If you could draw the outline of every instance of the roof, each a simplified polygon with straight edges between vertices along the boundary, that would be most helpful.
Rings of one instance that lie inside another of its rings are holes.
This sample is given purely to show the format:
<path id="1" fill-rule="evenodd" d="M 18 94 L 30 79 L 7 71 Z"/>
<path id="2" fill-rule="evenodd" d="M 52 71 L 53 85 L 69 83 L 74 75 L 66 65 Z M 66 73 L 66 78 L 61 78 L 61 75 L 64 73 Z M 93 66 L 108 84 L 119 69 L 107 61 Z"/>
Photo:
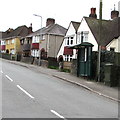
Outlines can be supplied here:
<path id="1" fill-rule="evenodd" d="M 73 25 L 73 26 L 75 29 L 77 31 L 80 25 L 80 22 L 71 21 L 71 22 Z"/>
<path id="2" fill-rule="evenodd" d="M 70 48 L 73 49 L 78 49 L 82 47 L 93 47 L 94 45 L 88 42 L 83 42 L 83 43 L 75 45 L 68 47 L 70 50 Z"/>
<path id="3" fill-rule="evenodd" d="M 120 29 L 118 31 L 118 28 L 120 28 L 120 22 L 120 18 L 115 18 L 117 19 L 109 20 L 102 20 L 102 26 L 101 30 L 102 28 L 101 33 L 102 31 L 101 36 L 101 45 L 104 46 L 105 46 L 110 42 L 116 37 L 120 36 Z M 100 44 L 99 35 L 99 19 L 95 19 L 87 17 L 84 17 L 90 29 L 96 40 L 98 44 Z"/>
<path id="4" fill-rule="evenodd" d="M 2 37 L 3 39 L 7 39 L 17 37 L 24 37 L 29 34 L 29 29 L 28 31 L 29 28 L 28 27 L 24 25 L 25 26 L 20 26 L 18 27 L 14 30 L 10 32 L 7 31 L 2 33 Z"/>
<path id="5" fill-rule="evenodd" d="M 57 24 L 53 24 L 51 25 L 50 25 L 46 27 L 44 27 L 38 30 L 33 33 L 32 33 L 26 37 L 31 37 L 36 35 L 47 34 L 57 35 L 64 36 L 67 30 L 67 29 Z"/>

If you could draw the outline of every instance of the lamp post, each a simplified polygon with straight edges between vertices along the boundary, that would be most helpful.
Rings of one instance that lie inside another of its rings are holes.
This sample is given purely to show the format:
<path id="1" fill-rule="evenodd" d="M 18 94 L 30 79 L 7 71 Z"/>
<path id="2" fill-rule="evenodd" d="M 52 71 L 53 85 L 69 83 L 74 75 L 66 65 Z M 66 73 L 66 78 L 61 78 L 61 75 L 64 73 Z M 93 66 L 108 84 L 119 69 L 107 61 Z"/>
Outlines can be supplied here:
<path id="1" fill-rule="evenodd" d="M 35 14 L 33 14 L 34 16 L 39 17 L 41 18 L 41 24 L 40 33 L 40 37 L 41 35 L 40 39 L 42 39 L 42 20 L 42 16 Z M 40 65 L 41 58 L 40 45 L 40 40 L 39 43 L 39 60 L 38 64 L 40 67 L 41 63 Z"/>

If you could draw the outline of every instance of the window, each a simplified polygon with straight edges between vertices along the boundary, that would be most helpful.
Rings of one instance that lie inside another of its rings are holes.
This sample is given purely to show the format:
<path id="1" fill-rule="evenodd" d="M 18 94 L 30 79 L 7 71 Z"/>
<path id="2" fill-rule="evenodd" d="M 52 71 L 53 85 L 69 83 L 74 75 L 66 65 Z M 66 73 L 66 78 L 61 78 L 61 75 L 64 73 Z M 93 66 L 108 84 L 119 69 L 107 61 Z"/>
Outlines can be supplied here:
<path id="1" fill-rule="evenodd" d="M 85 32 L 83 41 L 86 42 L 88 41 L 88 33 L 86 33 Z"/>
<path id="2" fill-rule="evenodd" d="M 45 34 L 43 37 L 43 40 L 45 40 Z"/>
<path id="3" fill-rule="evenodd" d="M 69 45 L 69 36 L 67 40 L 67 45 Z"/>
<path id="4" fill-rule="evenodd" d="M 72 46 L 73 42 L 73 37 L 71 37 L 71 43 L 70 43 Z"/>
<path id="5" fill-rule="evenodd" d="M 72 61 L 73 57 L 73 55 L 65 55 L 65 61 L 69 61 L 67 62 Z"/>
<path id="6" fill-rule="evenodd" d="M 67 37 L 65 40 L 65 42 L 66 40 L 65 45 L 70 46 L 68 45 L 73 45 L 73 38 L 75 37 L 71 36 L 73 37 Z"/>
<path id="7" fill-rule="evenodd" d="M 7 43 L 9 46 L 10 42 L 9 39 Z"/>
<path id="8" fill-rule="evenodd" d="M 87 42 L 88 41 L 88 37 L 89 31 L 81 31 L 79 38 L 79 42 L 82 43 L 83 42 Z"/>
<path id="9" fill-rule="evenodd" d="M 1 45 L 5 45 L 5 41 L 1 41 Z"/>
<path id="10" fill-rule="evenodd" d="M 30 40 L 27 40 L 27 44 L 30 44 Z"/>
<path id="11" fill-rule="evenodd" d="M 80 37 L 80 33 L 78 31 L 77 38 L 76 44 L 80 44 L 81 42 L 79 41 L 81 41 Z"/>
<path id="12" fill-rule="evenodd" d="M 11 49 L 10 52 L 11 54 L 15 54 L 15 50 L 13 49 Z"/>
<path id="13" fill-rule="evenodd" d="M 73 55 L 70 55 L 70 61 L 72 61 L 73 57 Z"/>
<path id="14" fill-rule="evenodd" d="M 110 51 L 114 52 L 115 50 L 115 48 L 110 48 Z"/>
<path id="15" fill-rule="evenodd" d="M 15 40 L 13 38 L 11 43 L 13 44 Z"/>

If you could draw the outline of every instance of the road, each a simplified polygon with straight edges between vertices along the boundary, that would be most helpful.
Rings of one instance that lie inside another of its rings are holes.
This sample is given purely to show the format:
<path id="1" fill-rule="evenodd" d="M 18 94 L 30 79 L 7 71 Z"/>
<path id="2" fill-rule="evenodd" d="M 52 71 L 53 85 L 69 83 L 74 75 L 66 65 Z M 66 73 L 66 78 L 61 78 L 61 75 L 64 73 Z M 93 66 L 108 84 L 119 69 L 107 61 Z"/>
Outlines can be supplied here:
<path id="1" fill-rule="evenodd" d="M 0 68 L 2 68 L 0 72 L 0 75 L 2 83 L 2 117 L 5 118 L 63 118 L 61 119 L 68 118 L 117 118 L 118 116 L 118 103 L 93 93 L 81 87 L 59 79 L 51 76 L 50 75 L 46 75 L 36 71 L 28 69 L 28 68 L 10 63 L 2 60 L 2 62 L 0 59 Z"/>

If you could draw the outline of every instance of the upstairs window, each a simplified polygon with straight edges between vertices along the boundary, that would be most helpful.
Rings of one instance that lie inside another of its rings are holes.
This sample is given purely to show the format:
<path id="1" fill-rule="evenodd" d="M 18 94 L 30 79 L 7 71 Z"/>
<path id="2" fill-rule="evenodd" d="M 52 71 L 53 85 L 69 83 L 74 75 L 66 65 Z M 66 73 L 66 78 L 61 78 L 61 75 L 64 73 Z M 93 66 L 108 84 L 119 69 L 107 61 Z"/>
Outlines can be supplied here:
<path id="1" fill-rule="evenodd" d="M 115 52 L 115 48 L 112 48 L 111 46 L 110 51 Z"/>
<path id="2" fill-rule="evenodd" d="M 73 38 L 75 37 L 72 36 L 70 37 L 66 37 L 65 40 L 66 41 L 65 44 L 66 46 L 73 45 Z"/>
<path id="3" fill-rule="evenodd" d="M 78 42 L 79 44 L 83 42 L 88 42 L 88 39 L 89 31 L 81 31 L 78 35 L 79 39 L 78 37 Z"/>
<path id="4" fill-rule="evenodd" d="M 15 40 L 13 38 L 11 43 L 14 44 Z"/>
<path id="5" fill-rule="evenodd" d="M 9 46 L 10 42 L 9 39 L 7 43 Z"/>
<path id="6" fill-rule="evenodd" d="M 67 45 L 69 45 L 69 36 L 67 40 Z"/>
<path id="7" fill-rule="evenodd" d="M 73 37 L 71 37 L 71 43 L 69 44 L 73 45 Z"/>

